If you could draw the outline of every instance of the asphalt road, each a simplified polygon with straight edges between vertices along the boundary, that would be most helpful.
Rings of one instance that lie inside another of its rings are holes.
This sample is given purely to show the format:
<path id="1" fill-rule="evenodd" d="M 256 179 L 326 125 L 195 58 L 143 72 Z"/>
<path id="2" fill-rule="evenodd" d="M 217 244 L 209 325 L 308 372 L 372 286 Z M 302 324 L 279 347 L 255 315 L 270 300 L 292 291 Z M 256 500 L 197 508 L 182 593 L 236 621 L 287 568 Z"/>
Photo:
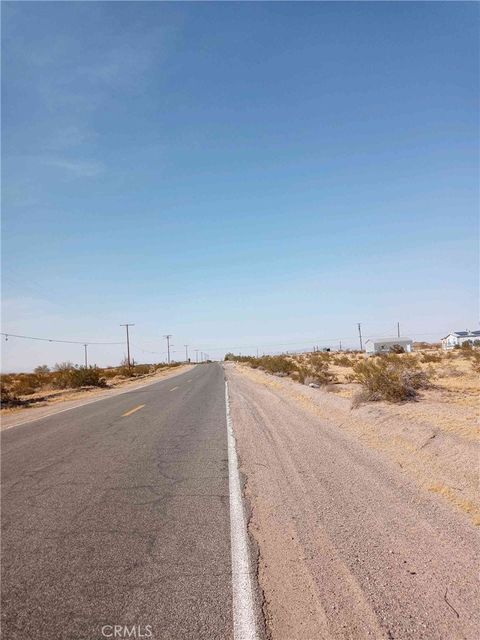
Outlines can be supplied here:
<path id="1" fill-rule="evenodd" d="M 232 637 L 232 609 L 228 469 L 223 369 L 217 364 L 199 366 L 186 373 L 150 386 L 7 430 L 2 435 L 2 635 L 5 640 L 101 640 L 114 632 L 113 625 L 136 627 L 135 635 L 157 639 L 227 639 Z"/>

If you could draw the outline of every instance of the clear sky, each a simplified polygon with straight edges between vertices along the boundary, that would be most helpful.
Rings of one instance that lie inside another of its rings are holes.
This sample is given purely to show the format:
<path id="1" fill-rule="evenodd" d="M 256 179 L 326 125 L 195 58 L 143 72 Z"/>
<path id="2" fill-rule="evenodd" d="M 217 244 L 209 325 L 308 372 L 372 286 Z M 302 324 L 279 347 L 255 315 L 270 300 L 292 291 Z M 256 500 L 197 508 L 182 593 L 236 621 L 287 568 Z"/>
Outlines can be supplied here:
<path id="1" fill-rule="evenodd" d="M 393 335 L 400 320 L 403 334 L 434 341 L 453 329 L 478 328 L 477 259 L 478 255 L 479 85 L 479 6 L 475 3 L 269 3 L 3 2 L 3 332 L 76 340 L 122 341 L 122 322 L 132 322 L 133 356 L 140 361 L 161 361 L 165 348 L 164 333 L 171 333 L 176 357 L 182 357 L 184 343 L 219 357 L 228 350 L 245 353 L 281 351 L 313 346 L 356 345 L 356 323 L 360 321 L 365 335 Z M 4 372 L 62 360 L 82 363 L 83 347 L 9 339 L 4 345 Z M 125 350 L 120 346 L 91 347 L 91 360 L 101 365 L 119 363 Z"/>

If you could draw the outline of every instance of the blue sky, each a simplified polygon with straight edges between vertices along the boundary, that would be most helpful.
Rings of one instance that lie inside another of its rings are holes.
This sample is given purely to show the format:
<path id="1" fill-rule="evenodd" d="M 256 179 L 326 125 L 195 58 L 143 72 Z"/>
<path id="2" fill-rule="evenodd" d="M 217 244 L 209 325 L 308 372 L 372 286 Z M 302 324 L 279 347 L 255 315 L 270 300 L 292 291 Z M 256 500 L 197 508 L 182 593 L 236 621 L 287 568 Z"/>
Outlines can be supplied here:
<path id="1" fill-rule="evenodd" d="M 159 361 L 165 349 L 164 333 L 172 333 L 177 358 L 185 343 L 219 357 L 229 348 L 243 353 L 301 348 L 342 338 L 344 345 L 356 346 L 356 323 L 361 321 L 365 335 L 389 335 L 400 321 L 404 333 L 434 341 L 450 330 L 478 327 L 478 49 L 479 6 L 473 3 L 27 3 L 3 3 L 3 332 L 76 340 L 115 341 L 124 339 L 120 322 L 132 322 L 133 352 L 138 361 Z M 41 362 L 82 361 L 81 347 L 11 340 L 4 344 L 3 370 L 28 369 Z M 91 347 L 92 362 L 116 364 L 123 355 L 123 346 Z"/>

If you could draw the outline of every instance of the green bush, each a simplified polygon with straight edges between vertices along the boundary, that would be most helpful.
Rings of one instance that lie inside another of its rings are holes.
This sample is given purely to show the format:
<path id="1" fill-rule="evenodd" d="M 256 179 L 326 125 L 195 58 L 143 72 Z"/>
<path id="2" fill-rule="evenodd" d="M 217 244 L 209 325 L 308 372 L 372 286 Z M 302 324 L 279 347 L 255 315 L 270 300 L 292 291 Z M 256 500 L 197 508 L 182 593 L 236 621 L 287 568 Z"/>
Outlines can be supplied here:
<path id="1" fill-rule="evenodd" d="M 402 358 L 395 354 L 391 354 L 380 358 L 371 358 L 355 364 L 353 368 L 357 382 L 361 383 L 363 390 L 354 398 L 354 406 L 358 406 L 362 401 L 375 401 L 384 400 L 390 402 L 399 402 L 417 399 L 419 389 L 424 389 L 430 386 L 430 373 L 421 370 L 416 360 L 410 357 Z"/>

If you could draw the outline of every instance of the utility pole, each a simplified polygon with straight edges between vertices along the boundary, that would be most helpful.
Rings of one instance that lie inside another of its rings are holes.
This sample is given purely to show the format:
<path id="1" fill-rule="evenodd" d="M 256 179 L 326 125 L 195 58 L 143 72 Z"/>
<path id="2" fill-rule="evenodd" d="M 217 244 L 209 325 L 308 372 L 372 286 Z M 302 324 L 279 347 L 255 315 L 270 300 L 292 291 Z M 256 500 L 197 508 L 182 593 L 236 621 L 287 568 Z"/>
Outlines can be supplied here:
<path id="1" fill-rule="evenodd" d="M 400 324 L 401 323 L 397 322 L 397 337 L 400 338 Z"/>
<path id="2" fill-rule="evenodd" d="M 169 365 L 170 363 L 170 338 L 173 336 L 170 334 L 166 335 L 164 337 L 167 341 L 167 361 Z"/>
<path id="3" fill-rule="evenodd" d="M 360 351 L 363 351 L 362 335 L 361 332 L 361 323 L 357 323 L 359 335 L 360 345 Z"/>
<path id="4" fill-rule="evenodd" d="M 196 363 L 198 363 L 198 354 L 199 350 L 197 349 L 195 349 L 196 355 Z"/>
<path id="5" fill-rule="evenodd" d="M 340 340 L 339 345 L 339 351 L 342 351 L 342 344 Z"/>
<path id="6" fill-rule="evenodd" d="M 84 365 L 86 369 L 88 367 L 88 363 L 87 352 L 88 344 L 84 344 Z"/>
<path id="7" fill-rule="evenodd" d="M 184 345 L 185 349 L 186 358 L 186 362 L 190 361 L 189 360 L 188 355 L 188 346 L 190 345 Z"/>
<path id="8" fill-rule="evenodd" d="M 119 325 L 121 326 L 125 326 L 126 328 L 126 333 L 127 353 L 127 360 L 128 366 L 130 369 L 131 364 L 130 357 L 129 334 L 129 327 L 132 326 L 136 326 L 132 323 L 126 323 L 124 324 Z"/>

